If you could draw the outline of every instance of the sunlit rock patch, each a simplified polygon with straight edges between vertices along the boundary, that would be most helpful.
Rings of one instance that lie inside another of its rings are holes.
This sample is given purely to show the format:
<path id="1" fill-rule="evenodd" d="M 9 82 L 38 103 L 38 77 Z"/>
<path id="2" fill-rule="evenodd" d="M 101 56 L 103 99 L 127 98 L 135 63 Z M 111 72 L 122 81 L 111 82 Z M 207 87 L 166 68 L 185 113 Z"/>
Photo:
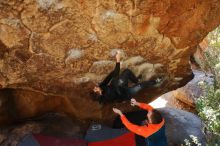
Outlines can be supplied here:
<path id="1" fill-rule="evenodd" d="M 162 94 L 182 86 L 192 79 L 192 71 L 189 62 L 189 58 L 195 51 L 196 47 L 203 38 L 212 30 L 220 24 L 220 1 L 212 0 L 206 0 L 202 1 L 198 0 L 184 0 L 180 2 L 168 0 L 160 1 L 153 0 L 145 1 L 132 1 L 126 0 L 122 1 L 118 0 L 113 1 L 97 0 L 92 1 L 50 0 L 27 0 L 23 1 L 11 0 L 10 1 L 0 1 L 0 87 L 14 90 L 29 89 L 47 95 L 52 95 L 62 97 L 62 102 L 67 102 L 69 107 L 74 106 L 80 112 L 69 112 L 73 118 L 78 117 L 81 119 L 94 119 L 98 118 L 102 121 L 108 121 L 103 115 L 109 112 L 112 117 L 111 112 L 112 104 L 105 107 L 101 107 L 98 102 L 92 101 L 89 94 L 95 84 L 99 83 L 114 68 L 115 60 L 114 54 L 118 50 L 122 53 L 121 64 L 122 69 L 129 68 L 137 75 L 141 74 L 144 81 L 159 76 L 165 77 L 165 81 L 158 89 L 142 91 L 142 97 L 156 97 Z M 147 98 L 141 100 L 148 102 Z M 33 98 L 34 102 L 38 98 Z M 92 114 L 97 111 L 97 115 Z M 122 103 L 118 106 L 124 106 Z M 140 98 L 138 94 L 136 98 Z"/>

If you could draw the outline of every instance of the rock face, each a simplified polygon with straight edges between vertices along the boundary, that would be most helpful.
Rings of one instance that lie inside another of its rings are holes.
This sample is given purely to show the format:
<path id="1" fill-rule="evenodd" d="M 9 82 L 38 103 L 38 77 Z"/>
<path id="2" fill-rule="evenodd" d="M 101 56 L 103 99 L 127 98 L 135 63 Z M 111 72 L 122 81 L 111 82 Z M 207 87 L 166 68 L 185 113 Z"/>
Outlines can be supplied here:
<path id="1" fill-rule="evenodd" d="M 201 71 L 197 70 L 193 70 L 194 78 L 190 81 L 184 86 L 173 91 L 164 94 L 152 102 L 150 104 L 154 107 L 158 108 L 163 107 L 170 107 L 184 110 L 196 113 L 195 105 L 195 101 L 201 96 L 202 96 L 204 92 L 202 88 L 201 83 L 205 84 L 206 83 L 209 85 L 213 85 L 214 81 L 213 79 L 213 75 L 208 73 L 205 73 Z"/>
<path id="2" fill-rule="evenodd" d="M 203 93 L 203 91 L 199 84 L 200 82 L 204 82 L 210 85 L 213 84 L 214 81 L 211 74 L 205 74 L 205 73 L 201 71 L 193 70 L 194 76 L 193 80 L 192 80 L 183 87 L 179 88 L 176 90 L 172 92 L 172 96 L 192 107 L 195 107 L 195 100 L 200 97 Z"/>
<path id="3" fill-rule="evenodd" d="M 197 138 L 199 143 L 203 146 L 207 145 L 206 144 L 204 133 L 202 131 L 203 127 L 202 122 L 197 116 L 191 113 L 181 110 L 170 108 L 163 108 L 161 109 L 160 110 L 163 115 L 164 115 L 166 122 L 166 133 L 168 140 L 169 144 L 167 145 L 172 146 L 180 146 L 181 144 L 185 144 L 183 140 L 187 139 L 192 142 L 192 138 L 190 138 L 190 134 L 191 135 Z"/>
<path id="4" fill-rule="evenodd" d="M 197 44 L 212 30 L 220 24 L 220 1 L 216 0 L 184 0 L 180 2 L 179 0 L 164 0 L 160 1 L 154 0 L 143 1 L 139 0 L 116 0 L 112 1 L 100 0 L 87 1 L 79 0 L 74 1 L 68 0 L 6 0 L 0 2 L 0 83 L 3 94 L 1 104 L 2 112 L 7 108 L 4 97 L 13 96 L 6 101 L 20 109 L 32 103 L 28 112 L 24 110 L 18 111 L 20 118 L 36 116 L 39 114 L 53 110 L 67 113 L 82 120 L 91 119 L 99 119 L 103 121 L 109 120 L 103 114 L 110 113 L 113 104 L 104 107 L 95 102 L 91 101 L 89 94 L 95 82 L 100 82 L 113 68 L 115 51 L 119 50 L 123 53 L 122 64 L 122 68 L 130 68 L 134 71 L 136 75 L 142 74 L 144 81 L 154 76 L 162 75 L 167 81 L 158 89 L 143 92 L 143 95 L 148 97 L 157 96 L 181 86 L 187 83 L 192 77 L 192 72 L 189 65 L 189 57 L 195 50 Z M 0 123 L 14 118 L 6 116 Z M 146 102 L 147 99 L 140 99 Z"/>

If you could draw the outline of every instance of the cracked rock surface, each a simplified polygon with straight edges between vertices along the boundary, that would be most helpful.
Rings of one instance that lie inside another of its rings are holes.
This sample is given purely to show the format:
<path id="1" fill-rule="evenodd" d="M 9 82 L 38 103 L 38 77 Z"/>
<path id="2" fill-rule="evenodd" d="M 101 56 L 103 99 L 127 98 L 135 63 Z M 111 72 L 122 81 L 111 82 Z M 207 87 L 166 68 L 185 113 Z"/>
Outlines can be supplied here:
<path id="1" fill-rule="evenodd" d="M 132 110 L 124 106 L 128 103 L 115 103 L 104 106 L 100 105 L 89 97 L 89 91 L 91 91 L 95 83 L 100 82 L 114 67 L 114 57 L 115 51 L 120 50 L 122 53 L 122 69 L 129 68 L 134 71 L 136 75 L 142 74 L 143 80 L 147 80 L 158 75 L 165 77 L 165 83 L 159 88 L 152 90 L 147 90 L 139 95 L 137 95 L 137 99 L 145 102 L 149 101 L 149 97 L 155 97 L 184 85 L 192 78 L 192 72 L 189 63 L 189 58 L 195 51 L 196 47 L 202 39 L 220 23 L 220 1 L 216 0 L 174 0 L 150 0 L 146 1 L 138 0 L 95 0 L 91 1 L 75 0 L 5 0 L 0 2 L 0 85 L 2 89 L 0 95 L 1 104 L 0 111 L 3 115 L 0 119 L 0 124 L 7 124 L 20 119 L 37 116 L 51 111 L 65 113 L 71 117 L 86 121 L 97 119 L 103 122 L 107 122 L 114 116 L 111 110 L 114 105 L 122 108 L 126 111 Z M 9 107 L 13 106 L 12 110 L 7 110 Z"/>

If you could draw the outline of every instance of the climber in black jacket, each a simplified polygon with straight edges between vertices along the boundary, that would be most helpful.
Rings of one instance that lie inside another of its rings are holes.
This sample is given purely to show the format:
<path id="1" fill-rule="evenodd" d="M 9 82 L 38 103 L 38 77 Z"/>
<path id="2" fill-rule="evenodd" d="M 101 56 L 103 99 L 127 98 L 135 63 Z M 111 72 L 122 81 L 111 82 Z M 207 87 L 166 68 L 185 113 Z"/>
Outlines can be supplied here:
<path id="1" fill-rule="evenodd" d="M 112 101 L 120 101 L 129 100 L 133 97 L 131 96 L 134 95 L 144 88 L 153 87 L 157 87 L 162 84 L 161 83 L 159 78 L 156 80 L 152 80 L 140 82 L 139 81 L 141 77 L 142 76 L 136 77 L 134 74 L 131 70 L 127 69 L 125 69 L 120 75 L 120 53 L 119 50 L 116 54 L 116 64 L 115 68 L 99 85 L 94 87 L 92 95 L 94 99 L 98 99 L 101 103 L 105 102 L 104 103 Z M 134 85 L 130 87 L 128 86 L 128 82 L 129 80 L 135 84 L 136 85 Z"/>

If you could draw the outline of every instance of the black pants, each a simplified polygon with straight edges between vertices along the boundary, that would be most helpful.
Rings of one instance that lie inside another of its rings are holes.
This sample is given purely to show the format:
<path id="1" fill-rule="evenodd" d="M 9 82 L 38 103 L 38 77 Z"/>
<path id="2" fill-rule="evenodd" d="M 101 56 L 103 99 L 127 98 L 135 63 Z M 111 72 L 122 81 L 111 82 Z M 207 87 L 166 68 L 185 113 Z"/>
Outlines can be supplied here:
<path id="1" fill-rule="evenodd" d="M 140 83 L 138 83 L 138 79 L 130 69 L 125 69 L 121 74 L 119 77 L 118 81 L 118 85 L 124 87 L 126 87 L 128 92 L 130 95 L 134 95 L 140 91 L 145 88 L 153 87 L 156 83 L 156 81 L 154 80 L 144 81 Z M 128 87 L 128 84 L 129 80 L 134 83 L 135 83 L 135 85 L 131 87 Z"/>
<path id="2" fill-rule="evenodd" d="M 130 100 L 131 97 L 136 94 L 141 90 L 146 88 L 153 87 L 156 85 L 156 80 L 144 81 L 140 83 L 139 83 L 138 79 L 131 70 L 127 69 L 125 69 L 120 75 L 120 63 L 117 62 L 115 68 L 99 85 L 99 87 L 103 90 L 104 96 L 103 94 L 102 99 L 103 101 L 107 99 L 122 101 L 126 100 Z M 133 86 L 129 86 L 128 84 L 130 80 L 131 82 L 135 84 Z"/>

